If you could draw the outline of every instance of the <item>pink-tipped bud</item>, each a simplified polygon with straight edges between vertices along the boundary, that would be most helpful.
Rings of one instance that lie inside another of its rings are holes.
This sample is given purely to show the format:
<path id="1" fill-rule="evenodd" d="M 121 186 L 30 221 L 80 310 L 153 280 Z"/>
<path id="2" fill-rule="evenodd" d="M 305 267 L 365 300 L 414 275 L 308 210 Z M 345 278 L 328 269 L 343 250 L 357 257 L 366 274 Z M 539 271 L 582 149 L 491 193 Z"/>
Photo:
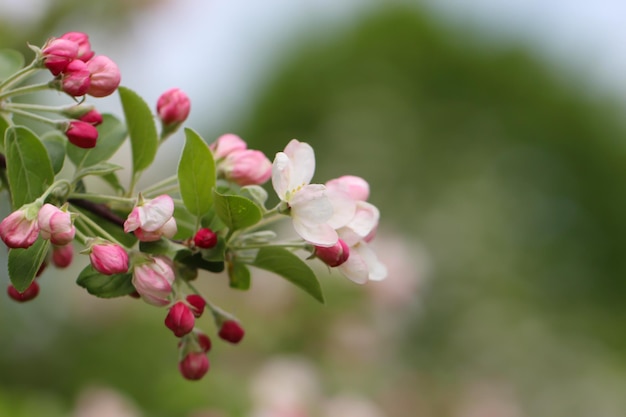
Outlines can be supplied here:
<path id="1" fill-rule="evenodd" d="M 68 64 L 77 58 L 79 49 L 79 45 L 75 42 L 65 39 L 51 39 L 46 44 L 42 50 L 42 55 L 44 59 L 44 64 L 50 71 L 55 76 L 63 72 L 67 68 Z"/>
<path id="2" fill-rule="evenodd" d="M 208 372 L 209 368 L 209 362 L 207 357 L 205 353 L 201 352 L 189 352 L 185 357 L 179 364 L 179 370 L 183 377 L 188 380 L 199 380 Z"/>
<path id="3" fill-rule="evenodd" d="M 104 97 L 110 95 L 116 90 L 120 83 L 121 77 L 119 69 L 115 63 L 110 58 L 100 55 L 94 57 L 86 63 L 91 75 L 91 80 L 89 88 L 86 92 L 93 97 Z"/>
<path id="4" fill-rule="evenodd" d="M 202 314 L 206 305 L 206 301 L 199 295 L 195 294 L 191 294 L 186 297 L 187 304 L 189 304 L 192 312 L 195 317 L 199 318 Z"/>
<path id="5" fill-rule="evenodd" d="M 177 88 L 173 88 L 163 93 L 158 99 L 157 104 L 157 112 L 160 119 L 164 125 L 179 124 L 186 120 L 190 112 L 190 101 L 188 97 L 184 92 Z"/>
<path id="6" fill-rule="evenodd" d="M 103 118 L 101 113 L 94 109 L 92 110 L 91 110 L 79 117 L 79 120 L 90 124 L 94 126 L 98 126 L 99 125 L 103 122 Z"/>
<path id="7" fill-rule="evenodd" d="M 129 260 L 128 255 L 124 248 L 116 244 L 108 243 L 101 244 L 96 244 L 91 247 L 90 257 L 91 265 L 99 272 L 105 275 L 110 275 L 124 273 L 128 272 L 128 266 Z"/>
<path id="8" fill-rule="evenodd" d="M 349 256 L 349 248 L 347 244 L 340 238 L 335 245 L 331 247 L 325 247 L 315 246 L 315 256 L 330 267 L 336 267 L 346 262 Z"/>
<path id="9" fill-rule="evenodd" d="M 68 244 L 63 246 L 53 246 L 52 253 L 52 260 L 54 265 L 58 268 L 64 268 L 68 267 L 71 263 L 73 259 L 73 255 L 74 251 L 72 244 Z"/>
<path id="10" fill-rule="evenodd" d="M 227 155 L 224 160 L 220 163 L 218 168 L 220 172 L 226 179 L 235 183 L 241 186 L 252 185 L 260 185 L 266 182 L 272 176 L 272 164 L 266 156 L 261 151 L 246 149 L 232 152 Z"/>
<path id="11" fill-rule="evenodd" d="M 194 315 L 189 307 L 183 301 L 179 301 L 171 307 L 165 319 L 165 324 L 177 337 L 181 337 L 191 332 L 195 324 L 195 320 Z"/>
<path id="12" fill-rule="evenodd" d="M 233 320 L 225 320 L 222 324 L 218 334 L 220 338 L 231 343 L 236 344 L 240 342 L 243 338 L 245 333 L 243 328 L 239 324 L 239 323 Z"/>
<path id="13" fill-rule="evenodd" d="M 38 215 L 38 223 L 41 235 L 43 239 L 50 239 L 51 243 L 61 246 L 66 245 L 71 242 L 74 238 L 76 231 L 69 212 L 62 210 L 51 204 L 46 203 L 40 208 Z"/>
<path id="14" fill-rule="evenodd" d="M 201 348 L 205 353 L 210 351 L 212 346 L 212 343 L 208 335 L 205 334 L 201 332 L 198 331 L 196 332 L 198 343 Z"/>
<path id="15" fill-rule="evenodd" d="M 175 277 L 174 271 L 166 258 L 156 257 L 151 262 L 138 265 L 134 267 L 132 282 L 137 291 L 147 303 L 158 306 L 166 306 L 169 302 L 169 297 L 172 291 L 172 287 Z"/>
<path id="16" fill-rule="evenodd" d="M 86 63 L 78 59 L 76 59 L 69 63 L 63 73 L 61 84 L 63 91 L 71 96 L 76 97 L 85 95 L 89 88 L 91 82 L 90 77 L 90 72 Z"/>
<path id="17" fill-rule="evenodd" d="M 39 286 L 37 282 L 33 281 L 27 289 L 23 292 L 19 292 L 11 285 L 8 286 L 7 292 L 10 298 L 18 302 L 24 302 L 29 301 L 33 299 L 38 295 L 39 291 Z"/>
<path id="18" fill-rule="evenodd" d="M 133 232 L 140 241 L 153 241 L 158 240 L 163 236 L 167 238 L 173 237 L 177 233 L 177 228 L 175 220 L 172 216 L 174 211 L 174 202 L 170 196 L 165 194 L 150 200 L 146 200 L 134 207 L 124 224 L 124 230 L 126 233 Z"/>
<path id="19" fill-rule="evenodd" d="M 365 201 L 368 199 L 370 191 L 369 184 L 361 177 L 349 175 L 343 176 L 329 181 L 325 184 L 328 189 L 339 189 L 347 193 L 351 199 L 358 201 Z"/>
<path id="20" fill-rule="evenodd" d="M 39 228 L 36 216 L 31 219 L 28 218 L 27 211 L 22 209 L 14 212 L 0 222 L 0 237 L 9 248 L 28 248 L 34 243 L 39 235 Z"/>
<path id="21" fill-rule="evenodd" d="M 205 249 L 213 248 L 217 245 L 218 239 L 217 234 L 208 228 L 202 228 L 195 234 L 194 239 L 194 243 L 197 247 Z"/>
<path id="22" fill-rule="evenodd" d="M 75 42 L 78 46 L 78 50 L 76 58 L 86 62 L 94 56 L 94 52 L 92 51 L 88 36 L 87 34 L 80 32 L 68 32 L 59 38 Z"/>
<path id="23" fill-rule="evenodd" d="M 65 133 L 69 140 L 72 144 L 81 148 L 88 149 L 95 147 L 97 142 L 98 132 L 96 128 L 91 124 L 86 122 L 74 120 L 70 122 Z"/>
<path id="24" fill-rule="evenodd" d="M 221 159 L 233 152 L 247 149 L 247 143 L 238 136 L 234 134 L 224 134 L 211 144 L 210 147 L 216 160 Z"/>

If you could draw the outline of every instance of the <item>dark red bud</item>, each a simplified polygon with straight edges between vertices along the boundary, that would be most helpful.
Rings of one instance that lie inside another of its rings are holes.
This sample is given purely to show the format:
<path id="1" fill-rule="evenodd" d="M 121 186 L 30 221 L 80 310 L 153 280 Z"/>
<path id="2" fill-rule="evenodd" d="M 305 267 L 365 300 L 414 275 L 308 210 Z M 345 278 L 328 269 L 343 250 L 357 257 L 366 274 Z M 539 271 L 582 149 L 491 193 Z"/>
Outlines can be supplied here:
<path id="1" fill-rule="evenodd" d="M 195 294 L 191 294 L 186 297 L 187 302 L 190 304 L 192 312 L 196 318 L 199 318 L 202 314 L 206 305 L 206 301 L 199 295 Z"/>
<path id="2" fill-rule="evenodd" d="M 195 234 L 194 238 L 194 242 L 197 247 L 205 249 L 209 249 L 215 247 L 218 241 L 217 234 L 208 228 L 202 228 Z"/>
<path id="3" fill-rule="evenodd" d="M 177 337 L 181 337 L 192 331 L 195 324 L 195 318 L 190 308 L 183 302 L 179 300 L 175 305 L 171 307 L 165 320 L 165 324 Z"/>
<path id="4" fill-rule="evenodd" d="M 12 285 L 9 285 L 7 291 L 9 297 L 18 302 L 24 302 L 29 301 L 33 299 L 38 295 L 39 291 L 39 286 L 36 281 L 33 281 L 29 287 L 25 291 L 21 293 L 16 290 Z"/>
<path id="5" fill-rule="evenodd" d="M 231 343 L 236 344 L 240 342 L 243 338 L 245 333 L 243 328 L 239 324 L 239 323 L 233 320 L 228 320 L 223 322 L 218 334 L 220 338 Z"/>
<path id="6" fill-rule="evenodd" d="M 179 364 L 179 370 L 183 377 L 189 380 L 199 380 L 208 372 L 209 368 L 209 362 L 207 357 L 205 353 L 201 352 L 189 352 L 185 357 Z"/>

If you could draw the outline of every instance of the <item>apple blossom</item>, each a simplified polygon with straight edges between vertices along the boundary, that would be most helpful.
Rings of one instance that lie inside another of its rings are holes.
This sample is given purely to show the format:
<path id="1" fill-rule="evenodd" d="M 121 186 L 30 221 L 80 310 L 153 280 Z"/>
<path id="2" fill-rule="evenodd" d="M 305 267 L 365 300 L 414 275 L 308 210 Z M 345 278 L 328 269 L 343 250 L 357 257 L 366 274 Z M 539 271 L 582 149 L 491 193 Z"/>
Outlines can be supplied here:
<path id="1" fill-rule="evenodd" d="M 174 236 L 177 230 L 176 223 L 173 217 L 174 209 L 174 203 L 172 199 L 169 195 L 164 194 L 150 200 L 146 200 L 140 199 L 129 215 L 124 224 L 125 233 L 134 232 L 138 239 L 142 241 L 152 241 L 160 239 L 163 236 L 170 238 Z"/>
<path id="2" fill-rule="evenodd" d="M 70 213 L 65 210 L 60 209 L 53 205 L 46 203 L 41 208 L 38 213 L 38 223 L 40 230 L 41 237 L 44 239 L 50 239 L 51 243 L 61 246 L 68 244 L 73 240 L 76 232 Z"/>
<path id="3" fill-rule="evenodd" d="M 85 62 L 89 61 L 94 55 L 94 53 L 91 48 L 88 35 L 82 32 L 69 32 L 62 35 L 59 39 L 69 40 L 76 43 L 78 47 L 77 52 L 76 58 Z"/>
<path id="4" fill-rule="evenodd" d="M 12 213 L 0 222 L 0 237 L 9 248 L 28 248 L 34 243 L 39 235 L 39 227 L 37 219 L 37 211 L 32 209 L 32 207 L 25 207 Z"/>
<path id="5" fill-rule="evenodd" d="M 174 272 L 168 260 L 162 257 L 154 257 L 149 262 L 136 265 L 133 270 L 132 283 L 137 291 L 147 303 L 157 306 L 166 306 L 169 302 L 169 297 L 172 291 L 172 285 L 175 279 Z"/>
<path id="6" fill-rule="evenodd" d="M 295 231 L 306 241 L 318 246 L 330 247 L 337 243 L 338 235 L 332 226 L 327 223 L 334 214 L 333 206 L 326 193 L 326 186 L 319 184 L 310 184 L 315 168 L 314 150 L 306 143 L 293 139 L 289 143 L 283 152 L 277 153 L 273 163 L 272 172 L 272 181 L 273 187 L 281 201 L 287 204 Z"/>
<path id="7" fill-rule="evenodd" d="M 129 259 L 126 250 L 119 245 L 107 242 L 105 243 L 97 243 L 91 246 L 89 255 L 91 264 L 97 271 L 105 275 L 111 275 L 115 274 L 126 273 L 128 270 Z"/>
<path id="8" fill-rule="evenodd" d="M 77 58 L 79 51 L 79 46 L 76 42 L 69 40 L 56 38 L 48 41 L 42 50 L 43 63 L 45 67 L 49 69 L 52 74 L 56 76 L 64 71 L 70 62 Z"/>
<path id="9" fill-rule="evenodd" d="M 62 75 L 61 84 L 63 91 L 71 96 L 76 97 L 85 95 L 89 88 L 91 82 L 90 77 L 90 72 L 86 63 L 79 59 L 75 59 L 68 64 Z"/>
<path id="10" fill-rule="evenodd" d="M 110 59 L 110 58 L 101 55 L 93 57 L 86 63 L 90 73 L 90 85 L 87 91 L 88 94 L 94 97 L 104 97 L 113 93 L 120 84 L 121 78 L 120 72 L 116 64 Z"/>
<path id="11" fill-rule="evenodd" d="M 181 90 L 177 88 L 173 88 L 166 91 L 157 99 L 157 113 L 161 121 L 164 125 L 179 124 L 186 120 L 190 112 L 190 101 L 187 95 Z"/>
<path id="12" fill-rule="evenodd" d="M 247 149 L 247 143 L 238 136 L 234 134 L 225 134 L 221 136 L 209 146 L 213 153 L 214 159 L 217 161 L 225 157 L 229 154 L 235 151 Z"/>

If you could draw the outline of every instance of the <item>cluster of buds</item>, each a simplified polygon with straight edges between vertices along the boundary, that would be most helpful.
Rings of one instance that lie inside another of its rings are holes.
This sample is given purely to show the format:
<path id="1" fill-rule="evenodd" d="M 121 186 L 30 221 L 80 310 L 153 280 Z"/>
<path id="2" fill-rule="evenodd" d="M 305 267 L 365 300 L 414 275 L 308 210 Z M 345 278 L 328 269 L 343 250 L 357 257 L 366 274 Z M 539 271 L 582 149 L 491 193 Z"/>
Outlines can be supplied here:
<path id="1" fill-rule="evenodd" d="M 104 148 L 85 153 L 64 147 L 53 154 L 35 133 L 11 124 L 14 113 L 63 128 L 71 144 L 84 148 L 95 148 L 98 134 L 95 126 L 103 122 L 103 116 L 91 106 L 81 103 L 61 108 L 10 102 L 12 97 L 45 88 L 55 88 L 75 97 L 104 97 L 117 89 L 121 78 L 117 66 L 108 57 L 95 55 L 86 34 L 74 31 L 48 41 L 31 64 L 0 83 L 0 121 L 10 120 L 4 153 L 0 155 L 0 192 L 9 191 L 15 210 L 0 222 L 0 238 L 10 248 L 8 268 L 12 284 L 7 291 L 10 298 L 22 302 L 35 298 L 40 291 L 37 279 L 49 263 L 64 269 L 72 262 L 74 245 L 81 245 L 90 262 L 77 277 L 77 283 L 93 295 L 108 298 L 130 295 L 166 312 L 164 323 L 178 340 L 179 354 L 178 368 L 185 379 L 199 380 L 208 372 L 211 338 L 196 325 L 206 310 L 212 315 L 218 338 L 237 345 L 246 333 L 237 319 L 197 292 L 193 282 L 201 269 L 215 274 L 226 270 L 230 287 L 245 291 L 251 285 L 250 265 L 281 275 L 320 301 L 324 299 L 313 270 L 307 264 L 301 252 L 318 259 L 358 283 L 385 278 L 386 270 L 369 246 L 379 222 L 379 210 L 369 202 L 369 185 L 363 178 L 345 175 L 322 184 L 311 183 L 315 168 L 315 156 L 311 145 L 294 139 L 271 161 L 259 150 L 249 149 L 246 141 L 233 134 L 224 134 L 209 145 L 196 133 L 188 128 L 177 174 L 135 193 L 140 175 L 151 164 L 160 145 L 186 121 L 191 109 L 189 97 L 177 87 L 165 91 L 157 100 L 155 116 L 135 93 L 120 86 L 120 96 L 126 117 L 145 129 L 126 128 L 114 117 L 106 116 L 107 123 L 117 123 L 118 132 L 128 132 L 133 158 L 133 171 L 128 189 L 122 186 L 115 172 L 119 167 L 106 161 L 126 138 L 120 135 Z M 287 217 L 301 239 L 277 242 L 278 234 L 263 227 Z M 83 178 L 88 175 L 100 176 L 120 192 L 113 195 L 89 194 Z M 31 73 L 46 67 L 55 77 L 53 81 L 39 86 L 14 87 Z M 267 192 L 262 186 L 270 180 L 280 201 L 275 208 L 266 208 Z M 66 155 L 77 168 L 72 178 L 66 179 L 61 169 Z M 59 113 L 67 120 L 51 121 L 31 112 Z M 156 115 L 162 127 L 159 136 L 153 119 Z M 37 180 L 24 177 L 23 172 L 35 172 Z M 20 261 L 29 267 L 14 268 Z"/>

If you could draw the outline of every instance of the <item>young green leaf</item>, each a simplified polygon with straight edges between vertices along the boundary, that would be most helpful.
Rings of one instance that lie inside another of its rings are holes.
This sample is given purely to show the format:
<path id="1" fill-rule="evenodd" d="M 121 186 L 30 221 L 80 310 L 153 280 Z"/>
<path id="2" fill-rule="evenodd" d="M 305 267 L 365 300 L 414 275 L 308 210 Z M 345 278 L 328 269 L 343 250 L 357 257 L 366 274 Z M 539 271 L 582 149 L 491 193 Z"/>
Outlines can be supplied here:
<path id="1" fill-rule="evenodd" d="M 7 164 L 6 172 L 13 199 L 13 208 L 16 209 L 39 198 L 54 181 L 54 174 L 47 150 L 37 136 L 27 128 L 20 126 L 8 128 L 5 135 L 5 152 Z"/>
<path id="2" fill-rule="evenodd" d="M 309 266 L 301 259 L 289 251 L 285 249 L 277 247 L 268 246 L 260 249 L 254 261 L 251 265 L 277 274 L 281 276 L 302 289 L 323 304 L 324 300 L 320 285 L 315 275 Z"/>
<path id="3" fill-rule="evenodd" d="M 249 268 L 244 264 L 236 261 L 228 264 L 229 287 L 241 290 L 248 290 L 250 287 L 250 283 L 251 281 Z"/>
<path id="4" fill-rule="evenodd" d="M 46 257 L 50 244 L 49 240 L 45 240 L 38 238 L 33 245 L 25 249 L 10 249 L 8 259 L 8 271 L 11 282 L 18 292 L 23 292 L 28 288 L 34 279 L 41 265 Z"/>
<path id="5" fill-rule="evenodd" d="M 71 145 L 67 145 L 67 155 L 78 169 L 91 166 L 107 160 L 111 158 L 123 143 L 127 135 L 126 130 L 122 122 L 114 116 L 109 114 L 104 114 L 102 123 L 97 127 L 98 131 L 98 140 L 96 146 L 90 149 L 85 149 Z"/>
<path id="6" fill-rule="evenodd" d="M 133 171 L 133 176 L 137 173 L 144 170 L 150 166 L 156 155 L 158 147 L 158 139 L 156 127 L 150 107 L 145 102 L 137 93 L 125 87 L 119 87 L 118 90 L 121 100 L 131 144 Z"/>
<path id="7" fill-rule="evenodd" d="M 108 275 L 104 275 L 95 270 L 91 265 L 87 265 L 79 275 L 76 282 L 80 286 L 84 288 L 91 294 L 101 298 L 111 298 L 123 296 L 133 293 L 135 289 L 132 283 L 132 273 Z"/>
<path id="8" fill-rule="evenodd" d="M 185 131 L 186 141 L 183 149 L 178 167 L 178 177 L 181 197 L 189 212 L 197 216 L 201 216 L 208 212 L 211 207 L 212 201 L 212 190 L 215 185 L 216 179 L 215 165 L 212 153 L 208 146 L 200 136 L 193 130 L 186 128 Z"/>
<path id="9" fill-rule="evenodd" d="M 232 230 L 236 230 L 252 226 L 261 220 L 262 213 L 258 206 L 252 201 L 245 197 L 234 195 L 224 195 L 215 191 L 215 210 L 220 219 Z"/>
<path id="10" fill-rule="evenodd" d="M 0 49 L 0 82 L 6 79 L 15 73 L 19 70 L 24 66 L 24 58 L 22 54 L 15 50 L 9 49 Z"/>
<path id="11" fill-rule="evenodd" d="M 54 174 L 58 174 L 63 167 L 65 159 L 67 138 L 60 132 L 55 130 L 51 130 L 42 135 L 41 139 L 47 151 L 50 158 Z"/>

